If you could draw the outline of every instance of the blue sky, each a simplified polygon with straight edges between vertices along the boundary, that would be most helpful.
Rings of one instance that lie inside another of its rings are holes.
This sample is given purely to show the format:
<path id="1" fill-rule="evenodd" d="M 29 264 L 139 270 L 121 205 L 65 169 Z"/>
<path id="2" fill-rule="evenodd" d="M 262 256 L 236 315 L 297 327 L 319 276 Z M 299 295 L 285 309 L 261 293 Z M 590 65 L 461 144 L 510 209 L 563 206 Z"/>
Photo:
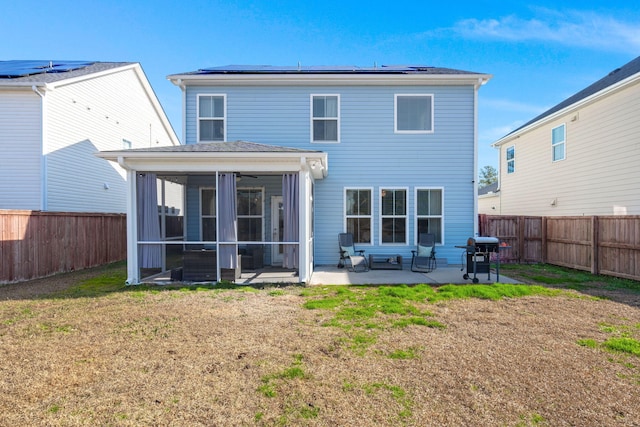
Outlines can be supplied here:
<path id="1" fill-rule="evenodd" d="M 522 2 L 476 1 L 333 1 L 266 0 L 246 1 L 176 1 L 154 0 L 66 1 L 26 1 L 4 2 L 0 19 L 0 59 L 83 60 L 140 62 L 178 135 L 182 134 L 181 92 L 165 79 L 167 75 L 218 65 L 241 64 L 296 65 L 324 65 L 423 64 L 492 74 L 493 78 L 479 90 L 479 167 L 498 164 L 497 151 L 489 146 L 494 141 L 540 113 L 640 55 L 640 9 L 631 2 L 612 2 L 583 0 Z"/>

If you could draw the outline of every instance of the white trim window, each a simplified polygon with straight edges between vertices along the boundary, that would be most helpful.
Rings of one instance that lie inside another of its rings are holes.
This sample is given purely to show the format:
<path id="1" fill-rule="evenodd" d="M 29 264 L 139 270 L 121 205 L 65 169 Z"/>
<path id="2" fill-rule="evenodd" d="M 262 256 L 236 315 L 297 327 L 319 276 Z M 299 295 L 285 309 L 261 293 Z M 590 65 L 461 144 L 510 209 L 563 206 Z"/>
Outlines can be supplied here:
<path id="1" fill-rule="evenodd" d="M 216 192 L 215 188 L 202 187 L 200 190 L 200 237 L 201 241 L 216 241 Z"/>
<path id="2" fill-rule="evenodd" d="M 566 134 L 566 128 L 565 123 L 552 129 L 552 159 L 554 162 L 557 161 L 564 160 L 566 156 L 565 157 Z"/>
<path id="3" fill-rule="evenodd" d="M 515 172 L 515 146 L 511 146 L 506 148 L 506 156 L 507 170 L 507 174 L 510 174 Z"/>
<path id="4" fill-rule="evenodd" d="M 436 237 L 436 244 L 443 244 L 444 240 L 444 229 L 443 224 L 444 220 L 443 209 L 443 188 L 416 188 L 415 191 L 415 214 L 416 222 L 415 227 L 416 233 L 415 240 L 417 243 L 419 234 L 424 233 L 433 233 Z"/>
<path id="5" fill-rule="evenodd" d="M 344 198 L 345 216 L 345 228 L 346 232 L 352 233 L 354 237 L 354 242 L 362 244 L 372 244 L 373 240 L 372 231 L 372 196 L 373 190 L 370 188 L 345 188 Z"/>
<path id="6" fill-rule="evenodd" d="M 242 242 L 251 241 L 263 241 L 264 207 L 264 192 L 262 188 L 237 188 L 237 223 L 238 241 Z"/>
<path id="7" fill-rule="evenodd" d="M 380 188 L 380 240 L 381 244 L 407 244 L 407 188 Z"/>
<path id="8" fill-rule="evenodd" d="M 395 133 L 419 134 L 434 133 L 434 98 L 433 94 L 395 94 L 394 105 L 395 114 L 394 129 Z"/>
<path id="9" fill-rule="evenodd" d="M 197 97 L 197 134 L 198 142 L 203 142 L 226 141 L 226 95 L 222 94 L 199 94 Z"/>
<path id="10" fill-rule="evenodd" d="M 311 94 L 311 141 L 318 143 L 336 143 L 340 142 L 340 96 L 336 94 Z"/>

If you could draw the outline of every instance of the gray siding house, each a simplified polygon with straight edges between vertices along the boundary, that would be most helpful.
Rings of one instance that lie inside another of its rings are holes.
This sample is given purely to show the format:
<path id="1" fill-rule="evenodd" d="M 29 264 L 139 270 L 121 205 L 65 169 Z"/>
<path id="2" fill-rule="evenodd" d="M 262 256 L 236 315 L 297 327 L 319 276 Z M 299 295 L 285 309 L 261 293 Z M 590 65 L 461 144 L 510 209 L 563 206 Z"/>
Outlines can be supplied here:
<path id="1" fill-rule="evenodd" d="M 640 215 L 640 209 L 640 149 L 640 57 L 638 57 L 608 74 L 579 92 L 556 105 L 493 143 L 500 153 L 499 198 L 496 214 L 513 215 L 563 216 L 586 215 Z"/>
<path id="2" fill-rule="evenodd" d="M 301 283 L 309 280 L 316 265 L 336 265 L 339 259 L 338 234 L 347 231 L 354 234 L 356 247 L 378 256 L 399 255 L 405 264 L 409 262 L 420 232 L 436 233 L 439 262 L 459 263 L 460 250 L 455 248 L 477 232 L 477 91 L 491 76 L 486 74 L 427 66 L 335 67 L 222 66 L 169 75 L 169 79 L 183 92 L 185 146 L 102 152 L 99 156 L 118 163 L 128 168 L 131 227 L 129 238 L 129 283 L 139 283 L 148 268 L 158 272 L 183 267 L 188 258 L 209 252 L 215 263 L 211 278 L 223 277 L 227 269 L 276 266 L 295 270 Z M 168 183 L 183 186 L 184 207 L 183 227 L 170 236 L 162 226 L 152 239 L 135 230 L 134 219 L 141 215 L 144 186 L 134 183 L 140 175 L 151 175 L 160 188 Z M 153 246 L 158 250 L 155 264 L 142 260 Z M 245 265 L 245 258 L 253 262 L 259 257 L 258 265 Z M 242 254 L 242 260 L 235 260 L 235 253 Z"/>
<path id="3" fill-rule="evenodd" d="M 117 62 L 66 61 L 14 61 L 0 61 L 0 144 L 2 151 L 0 158 L 0 209 L 70 212 L 126 213 L 126 174 L 120 166 L 97 158 L 94 154 L 101 150 L 179 145 L 179 141 L 148 81 L 139 63 Z"/>

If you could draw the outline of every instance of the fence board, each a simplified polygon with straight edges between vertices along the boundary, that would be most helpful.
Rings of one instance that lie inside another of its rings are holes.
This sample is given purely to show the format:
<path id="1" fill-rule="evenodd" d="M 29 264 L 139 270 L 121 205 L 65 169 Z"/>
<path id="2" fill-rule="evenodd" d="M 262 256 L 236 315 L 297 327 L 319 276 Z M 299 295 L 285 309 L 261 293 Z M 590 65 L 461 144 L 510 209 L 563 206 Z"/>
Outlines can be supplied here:
<path id="1" fill-rule="evenodd" d="M 498 237 L 509 244 L 512 248 L 518 248 L 516 252 L 512 249 L 504 251 L 510 255 L 501 257 L 504 262 L 543 262 L 591 272 L 636 280 L 640 280 L 640 216 L 602 216 L 554 217 L 499 216 L 479 215 L 479 223 L 481 235 Z"/>
<path id="2" fill-rule="evenodd" d="M 9 283 L 43 277 L 57 273 L 77 270 L 126 259 L 126 216 L 121 214 L 71 213 L 0 210 L 0 283 Z"/>

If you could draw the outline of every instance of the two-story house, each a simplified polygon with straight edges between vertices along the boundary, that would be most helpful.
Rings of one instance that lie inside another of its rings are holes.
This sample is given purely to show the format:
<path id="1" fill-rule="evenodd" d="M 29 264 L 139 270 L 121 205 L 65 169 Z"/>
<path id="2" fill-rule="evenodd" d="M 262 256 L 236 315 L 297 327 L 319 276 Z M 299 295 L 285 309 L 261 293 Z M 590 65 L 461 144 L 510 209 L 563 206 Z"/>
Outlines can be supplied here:
<path id="1" fill-rule="evenodd" d="M 640 215 L 640 171 L 638 167 L 640 160 L 640 57 L 638 57 L 546 111 L 493 143 L 500 153 L 499 202 L 494 204 L 499 208 L 493 214 L 514 215 L 565 216 L 600 215 Z"/>
<path id="2" fill-rule="evenodd" d="M 0 144 L 2 151 L 0 158 L 0 209 L 71 212 L 126 213 L 126 190 L 124 169 L 95 157 L 96 151 L 161 146 L 174 146 L 180 143 L 139 63 L 125 62 L 10 60 L 0 62 Z"/>
<path id="3" fill-rule="evenodd" d="M 476 181 L 477 169 L 477 95 L 479 87 L 488 81 L 491 75 L 429 66 L 320 67 L 224 66 L 170 75 L 169 79 L 183 91 L 185 146 L 104 152 L 99 156 L 119 163 L 129 171 L 129 283 L 138 283 L 145 274 L 181 267 L 184 280 L 223 277 L 225 269 L 279 266 L 296 271 L 300 282 L 308 282 L 316 265 L 336 265 L 339 259 L 338 234 L 347 230 L 355 235 L 356 247 L 370 254 L 394 254 L 409 262 L 419 233 L 430 232 L 436 234 L 438 262 L 460 263 L 460 245 L 477 231 Z M 164 223 L 144 214 L 144 205 L 160 203 L 145 196 L 156 194 L 157 185 L 137 183 L 145 177 L 162 185 L 182 185 L 184 198 L 184 226 L 169 236 Z M 155 230 L 150 235 L 142 231 L 150 222 Z"/>

